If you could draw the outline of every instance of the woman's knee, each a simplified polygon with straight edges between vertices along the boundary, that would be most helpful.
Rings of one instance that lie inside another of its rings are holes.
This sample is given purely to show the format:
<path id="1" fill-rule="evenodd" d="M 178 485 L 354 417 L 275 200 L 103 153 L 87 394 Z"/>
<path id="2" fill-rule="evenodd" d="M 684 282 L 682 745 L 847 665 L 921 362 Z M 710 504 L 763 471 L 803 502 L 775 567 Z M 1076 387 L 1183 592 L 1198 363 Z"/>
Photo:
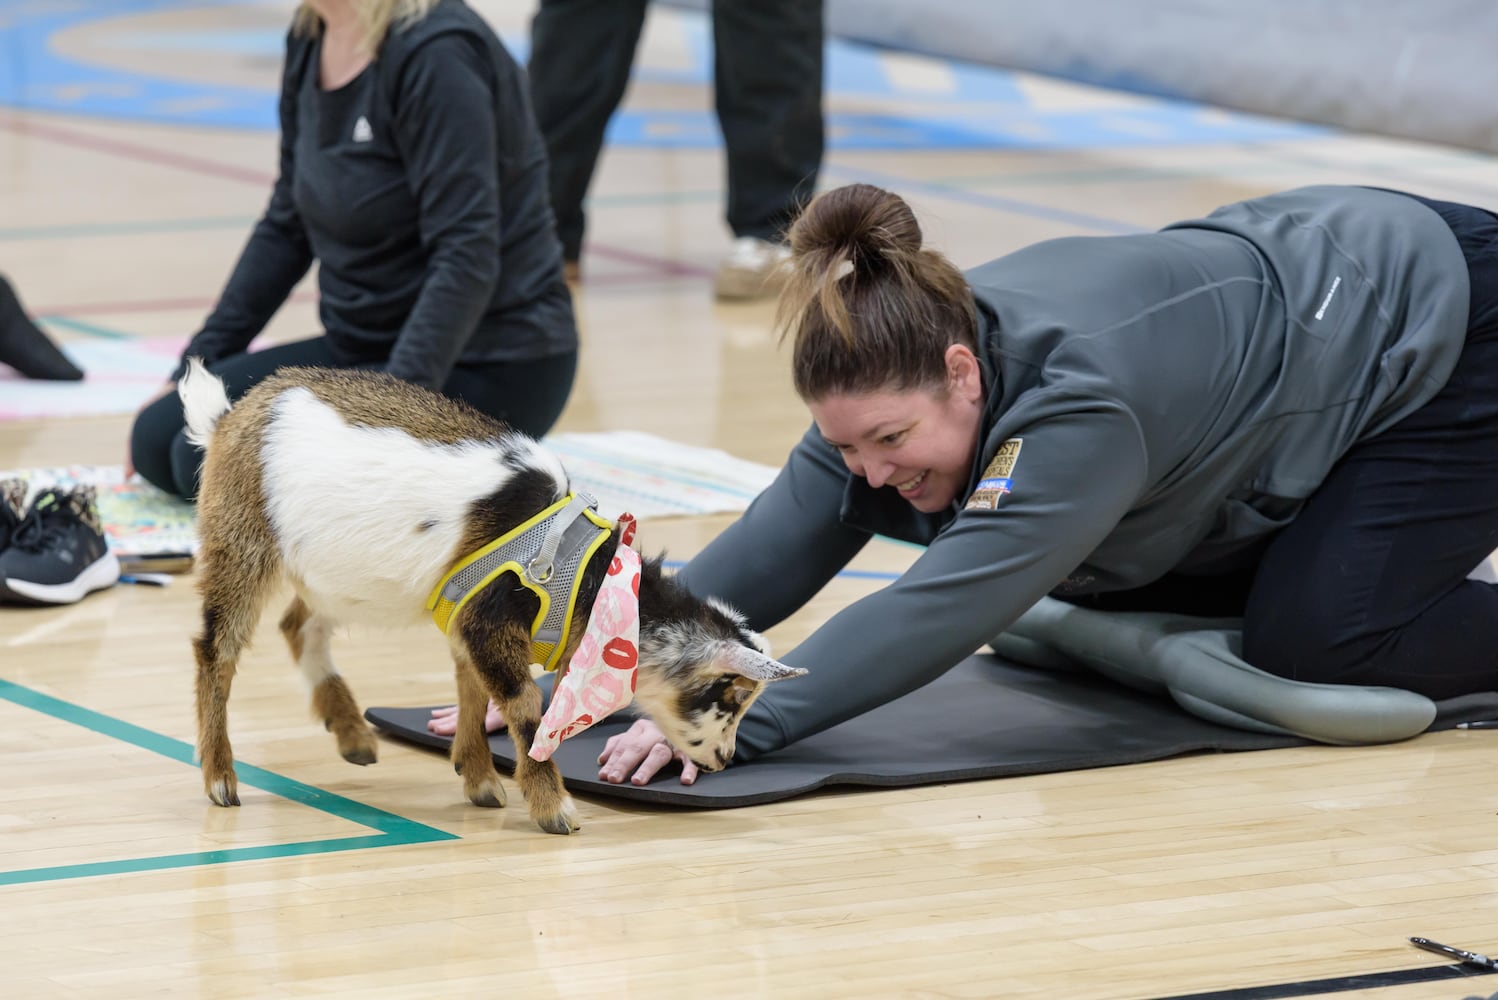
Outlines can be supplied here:
<path id="1" fill-rule="evenodd" d="M 1375 642 L 1368 637 L 1350 636 L 1326 610 L 1282 609 L 1267 614 L 1251 608 L 1243 623 L 1243 658 L 1254 667 L 1291 680 L 1314 683 L 1369 683 L 1363 676 L 1376 658 Z"/>
<path id="2" fill-rule="evenodd" d="M 174 393 L 147 405 L 136 417 L 131 429 L 129 445 L 131 461 L 139 475 L 154 486 L 169 493 L 180 495 L 173 471 L 173 446 L 185 427 L 180 402 Z"/>

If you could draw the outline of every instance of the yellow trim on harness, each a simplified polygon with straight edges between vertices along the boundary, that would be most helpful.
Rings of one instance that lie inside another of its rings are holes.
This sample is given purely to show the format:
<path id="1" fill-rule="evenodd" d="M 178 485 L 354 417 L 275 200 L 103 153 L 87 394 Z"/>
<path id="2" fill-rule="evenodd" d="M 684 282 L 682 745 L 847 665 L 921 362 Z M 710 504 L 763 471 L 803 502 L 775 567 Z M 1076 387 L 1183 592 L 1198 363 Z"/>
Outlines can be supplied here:
<path id="1" fill-rule="evenodd" d="M 448 582 L 469 566 L 565 508 L 573 501 L 575 495 L 570 493 L 563 498 L 458 562 L 433 589 L 426 602 L 426 609 L 432 613 L 435 625 L 446 634 L 459 611 L 473 597 L 504 573 L 513 572 L 519 582 L 539 598 L 540 607 L 530 626 L 533 650 L 547 671 L 555 671 L 570 634 L 578 593 L 586 564 L 610 535 L 614 525 L 588 507 L 579 511 L 600 530 L 586 546 L 565 596 L 567 606 L 559 637 L 555 644 L 534 640 L 549 612 L 553 597 L 545 583 L 532 580 L 524 566 L 512 559 L 497 565 L 456 601 L 441 596 Z"/>

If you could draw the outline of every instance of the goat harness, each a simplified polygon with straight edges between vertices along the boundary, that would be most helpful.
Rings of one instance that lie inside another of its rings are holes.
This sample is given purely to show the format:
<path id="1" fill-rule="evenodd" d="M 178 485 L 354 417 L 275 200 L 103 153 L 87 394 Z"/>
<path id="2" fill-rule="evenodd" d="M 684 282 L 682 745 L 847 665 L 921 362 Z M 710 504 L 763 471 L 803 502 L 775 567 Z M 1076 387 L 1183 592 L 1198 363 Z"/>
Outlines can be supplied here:
<path id="1" fill-rule="evenodd" d="M 610 536 L 613 524 L 596 513 L 597 500 L 587 493 L 571 493 L 457 563 L 432 592 L 426 604 L 438 628 L 447 633 L 459 610 L 480 591 L 507 572 L 538 597 L 540 607 L 530 626 L 533 650 L 546 671 L 555 671 L 568 641 L 582 579 L 581 569 Z"/>

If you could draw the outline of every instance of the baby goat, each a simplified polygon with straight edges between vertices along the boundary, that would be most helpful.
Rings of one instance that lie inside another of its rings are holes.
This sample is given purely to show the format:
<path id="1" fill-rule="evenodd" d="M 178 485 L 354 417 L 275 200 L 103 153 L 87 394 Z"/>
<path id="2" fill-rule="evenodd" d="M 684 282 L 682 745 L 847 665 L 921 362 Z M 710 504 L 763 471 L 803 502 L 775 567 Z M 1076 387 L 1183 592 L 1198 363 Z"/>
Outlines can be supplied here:
<path id="1" fill-rule="evenodd" d="M 404 624 L 429 619 L 429 595 L 463 559 L 569 495 L 568 478 L 557 459 L 531 439 L 460 403 L 380 373 L 284 368 L 230 407 L 223 384 L 194 359 L 179 386 L 191 441 L 207 448 L 198 498 L 198 588 L 202 598 L 202 633 L 195 639 L 198 748 L 206 794 L 220 806 L 239 804 L 227 724 L 227 702 L 236 666 L 278 581 L 288 578 L 296 593 L 279 626 L 312 690 L 312 708 L 335 736 L 341 756 L 360 765 L 376 760 L 375 738 L 330 657 L 329 637 L 337 622 Z M 529 667 L 567 663 L 578 643 L 621 533 L 618 525 L 580 563 L 571 619 L 537 621 L 542 600 L 509 571 L 456 607 L 446 629 L 456 668 L 459 715 L 451 756 L 471 803 L 500 807 L 506 800 L 483 730 L 486 700 L 492 698 L 505 715 L 518 759 L 515 775 L 535 821 L 546 831 L 565 835 L 579 826 L 555 765 L 528 757 L 541 715 L 542 698 Z M 731 608 L 698 599 L 662 572 L 657 558 L 644 564 L 639 590 L 640 640 L 636 702 L 703 771 L 718 770 L 732 757 L 739 720 L 767 682 L 801 673 L 767 657 L 764 642 Z M 554 625 L 548 644 L 532 634 L 541 625 Z"/>

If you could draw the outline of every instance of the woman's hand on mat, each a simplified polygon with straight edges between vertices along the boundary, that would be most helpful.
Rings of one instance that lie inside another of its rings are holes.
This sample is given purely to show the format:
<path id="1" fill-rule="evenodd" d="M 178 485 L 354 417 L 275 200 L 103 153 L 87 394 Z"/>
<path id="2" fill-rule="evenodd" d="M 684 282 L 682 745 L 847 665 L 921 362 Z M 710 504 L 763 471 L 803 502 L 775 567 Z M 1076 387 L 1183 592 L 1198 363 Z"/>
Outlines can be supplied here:
<path id="1" fill-rule="evenodd" d="M 626 731 L 609 738 L 598 760 L 600 780 L 617 784 L 623 782 L 627 773 L 633 770 L 630 781 L 633 785 L 642 786 L 650 782 L 662 768 L 674 761 L 680 762 L 682 767 L 680 780 L 683 785 L 692 785 L 698 777 L 698 767 L 680 751 L 671 747 L 660 728 L 647 719 L 639 719 Z"/>
<path id="2" fill-rule="evenodd" d="M 454 705 L 432 710 L 430 719 L 427 724 L 428 731 L 436 735 L 450 737 L 455 734 L 457 726 L 458 707 Z M 485 717 L 485 731 L 490 733 L 498 731 L 506 726 L 499 708 L 490 700 Z"/>

